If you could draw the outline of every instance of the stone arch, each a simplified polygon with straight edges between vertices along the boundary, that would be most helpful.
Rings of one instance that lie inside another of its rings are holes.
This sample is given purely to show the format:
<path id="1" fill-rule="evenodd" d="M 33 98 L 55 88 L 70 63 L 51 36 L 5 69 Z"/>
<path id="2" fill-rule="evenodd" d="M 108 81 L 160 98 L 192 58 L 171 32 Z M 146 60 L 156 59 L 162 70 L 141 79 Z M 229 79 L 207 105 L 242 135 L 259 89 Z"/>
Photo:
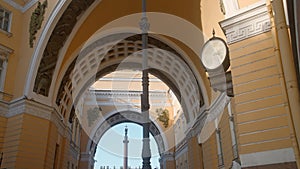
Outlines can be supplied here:
<path id="1" fill-rule="evenodd" d="M 108 113 L 109 115 L 104 118 L 102 122 L 98 124 L 98 125 L 95 129 L 91 134 L 92 138 L 89 140 L 85 150 L 87 152 L 95 153 L 96 147 L 98 143 L 106 131 L 107 131 L 112 127 L 119 124 L 126 122 L 129 122 L 141 125 L 143 124 L 142 118 L 142 114 L 138 111 L 134 110 L 128 110 L 115 111 Z M 166 138 L 163 133 L 158 124 L 151 120 L 150 128 L 150 132 L 153 136 L 157 144 L 159 153 L 161 155 L 167 151 L 168 151 L 168 144 Z"/>
<path id="2" fill-rule="evenodd" d="M 59 1 L 51 13 L 50 17 L 47 22 L 38 43 L 37 43 L 31 63 L 31 68 L 27 76 L 28 76 L 25 89 L 24 94 L 30 98 L 38 98 L 43 100 L 47 104 L 52 104 L 50 100 L 54 97 L 53 92 L 56 85 L 56 78 L 61 69 L 62 59 L 69 46 L 72 46 L 72 41 L 77 38 L 74 37 L 80 29 L 81 26 L 84 21 L 89 19 L 90 15 L 92 16 L 96 13 L 93 11 L 103 11 L 101 10 L 94 10 L 102 6 L 102 0 L 97 1 L 93 0 L 87 0 L 83 2 L 75 1 Z M 177 25 L 182 25 L 187 28 L 186 23 L 194 26 L 191 30 L 194 32 L 197 29 L 201 29 L 200 14 L 200 0 L 193 0 L 193 3 L 189 4 L 179 0 L 175 0 L 172 4 L 176 4 L 175 7 L 168 5 L 168 2 L 158 1 L 149 6 L 150 11 L 156 11 L 177 16 L 188 22 L 183 24 L 181 22 Z M 118 11 L 123 11 L 112 17 L 114 20 L 125 15 L 134 14 L 140 12 L 140 2 L 130 6 L 130 9 L 126 9 L 126 13 L 122 10 L 115 10 Z M 98 24 L 93 24 L 93 31 L 89 32 L 87 36 L 83 40 L 84 41 L 95 32 L 110 21 L 104 21 L 104 23 Z M 191 11 L 184 11 L 183 5 L 195 9 L 191 14 Z M 197 36 L 197 44 L 203 44 L 203 37 L 198 38 L 198 33 Z M 161 10 L 161 5 L 165 7 Z M 101 12 L 100 16 L 105 13 Z"/>
<path id="3" fill-rule="evenodd" d="M 137 34 L 127 33 L 121 33 L 104 37 L 96 41 L 84 48 L 76 59 L 71 64 L 67 70 L 58 90 L 57 94 L 56 103 L 63 114 L 70 112 L 73 105 L 76 104 L 79 97 L 94 81 L 106 74 L 112 72 L 117 69 L 141 69 L 141 53 L 142 47 L 141 36 Z M 157 76 L 169 86 L 174 92 L 182 106 L 188 122 L 189 121 L 196 118 L 200 112 L 200 108 L 204 105 L 203 94 L 202 94 L 205 89 L 196 79 L 195 75 L 181 55 L 175 50 L 168 45 L 151 36 L 149 38 L 149 67 L 150 72 Z"/>

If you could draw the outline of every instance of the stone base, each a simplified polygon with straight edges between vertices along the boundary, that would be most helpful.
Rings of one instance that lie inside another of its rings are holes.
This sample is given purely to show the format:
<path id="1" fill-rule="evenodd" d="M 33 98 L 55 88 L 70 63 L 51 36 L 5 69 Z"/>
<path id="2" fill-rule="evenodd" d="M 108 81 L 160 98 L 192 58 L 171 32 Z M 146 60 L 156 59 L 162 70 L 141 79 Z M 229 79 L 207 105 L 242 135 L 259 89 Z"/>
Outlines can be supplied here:
<path id="1" fill-rule="evenodd" d="M 285 163 L 276 164 L 264 165 L 260 166 L 246 167 L 242 169 L 298 169 L 297 166 L 296 162 L 289 162 Z"/>

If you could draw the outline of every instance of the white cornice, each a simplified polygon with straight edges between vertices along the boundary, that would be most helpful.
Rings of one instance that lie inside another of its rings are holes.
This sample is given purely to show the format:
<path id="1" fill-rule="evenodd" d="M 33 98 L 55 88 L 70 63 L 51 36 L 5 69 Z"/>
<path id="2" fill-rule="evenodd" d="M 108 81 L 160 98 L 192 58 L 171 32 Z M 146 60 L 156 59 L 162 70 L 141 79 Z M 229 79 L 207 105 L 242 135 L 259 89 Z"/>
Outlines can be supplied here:
<path id="1" fill-rule="evenodd" d="M 28 100 L 27 98 L 23 97 L 12 101 L 8 103 L 2 102 L 0 102 L 0 116 L 3 116 L 9 118 L 18 115 L 23 114 L 27 114 L 44 119 L 48 120 L 55 124 L 58 129 L 59 133 L 64 136 L 67 136 L 68 133 L 66 132 L 68 128 L 67 127 L 64 122 L 64 120 L 62 116 L 53 108 L 47 105 L 42 104 L 37 102 L 33 100 Z"/>
<path id="2" fill-rule="evenodd" d="M 9 110 L 7 114 L 6 113 L 6 117 L 10 117 L 24 113 L 26 113 L 35 116 L 45 119 L 50 120 L 53 109 L 45 105 L 40 104 L 36 102 L 28 100 L 24 98 L 22 99 L 20 99 L 9 104 Z"/>
<path id="3" fill-rule="evenodd" d="M 25 12 L 30 8 L 36 3 L 39 1 L 37 0 L 32 0 L 27 3 L 23 6 L 20 5 L 12 0 L 2 0 L 7 3 L 16 9 L 22 12 L 23 13 Z"/>
<path id="4" fill-rule="evenodd" d="M 242 165 L 242 167 L 247 167 L 265 165 L 275 164 L 291 162 L 295 162 L 295 156 L 292 148 L 286 148 L 284 149 L 271 150 L 269 151 L 258 152 L 247 154 L 241 154 L 240 157 Z"/>
<path id="5" fill-rule="evenodd" d="M 225 107 L 227 106 L 231 99 L 231 97 L 227 96 L 227 94 L 228 93 L 225 92 L 221 93 L 217 99 L 212 103 L 208 111 L 207 117 L 207 121 L 212 121 L 216 119 L 220 114 L 224 112 Z"/>
<path id="6" fill-rule="evenodd" d="M 0 117 L 3 116 L 1 117 L 5 117 L 5 116 L 7 113 L 9 109 L 7 103 L 1 102 L 0 103 Z"/>
<path id="7" fill-rule="evenodd" d="M 270 19 L 268 15 L 267 8 L 265 2 L 262 1 L 242 10 L 234 16 L 230 18 L 224 20 L 220 22 L 220 26 L 221 26 L 225 34 L 227 39 L 227 43 L 230 44 L 241 41 L 246 39 L 271 30 L 271 26 Z"/>

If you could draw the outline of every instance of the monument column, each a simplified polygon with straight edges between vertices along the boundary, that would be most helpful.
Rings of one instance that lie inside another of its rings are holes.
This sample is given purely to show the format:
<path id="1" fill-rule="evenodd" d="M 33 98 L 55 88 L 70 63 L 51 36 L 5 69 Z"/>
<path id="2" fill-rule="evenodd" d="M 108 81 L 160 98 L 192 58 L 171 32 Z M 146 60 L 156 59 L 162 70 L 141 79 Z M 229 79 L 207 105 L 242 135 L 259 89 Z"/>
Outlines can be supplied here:
<path id="1" fill-rule="evenodd" d="M 128 133 L 128 129 L 126 125 L 125 132 L 125 134 L 123 142 L 124 144 L 124 158 L 123 165 L 123 169 L 128 169 L 128 142 L 129 144 L 127 133 Z"/>

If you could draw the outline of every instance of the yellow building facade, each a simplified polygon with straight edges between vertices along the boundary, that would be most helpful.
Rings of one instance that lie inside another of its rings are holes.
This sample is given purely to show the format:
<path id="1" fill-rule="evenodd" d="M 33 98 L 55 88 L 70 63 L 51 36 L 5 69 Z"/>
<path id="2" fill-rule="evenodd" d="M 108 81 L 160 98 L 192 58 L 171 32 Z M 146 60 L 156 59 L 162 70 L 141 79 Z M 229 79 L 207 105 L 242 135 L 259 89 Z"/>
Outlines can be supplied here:
<path id="1" fill-rule="evenodd" d="M 300 113 L 299 84 L 300 80 L 299 51 L 299 2 L 290 0 L 147 0 L 147 15 L 150 26 L 147 52 L 150 77 L 151 119 L 150 130 L 159 148 L 161 169 L 196 169 L 233 168 L 253 169 L 284 168 L 295 169 L 300 168 Z M 142 0 L 0 0 L 0 7 L 0 168 L 13 169 L 39 169 L 43 168 L 68 169 L 93 169 L 96 147 L 103 134 L 112 126 L 129 121 L 142 125 L 139 95 L 142 89 L 140 85 L 141 74 L 131 74 L 141 70 L 142 56 L 142 42 L 140 26 Z M 213 75 L 201 61 L 203 46 L 213 35 L 224 39 L 229 49 L 229 68 Z M 169 114 L 162 116 L 161 121 L 155 111 L 160 108 L 168 110 Z"/>

